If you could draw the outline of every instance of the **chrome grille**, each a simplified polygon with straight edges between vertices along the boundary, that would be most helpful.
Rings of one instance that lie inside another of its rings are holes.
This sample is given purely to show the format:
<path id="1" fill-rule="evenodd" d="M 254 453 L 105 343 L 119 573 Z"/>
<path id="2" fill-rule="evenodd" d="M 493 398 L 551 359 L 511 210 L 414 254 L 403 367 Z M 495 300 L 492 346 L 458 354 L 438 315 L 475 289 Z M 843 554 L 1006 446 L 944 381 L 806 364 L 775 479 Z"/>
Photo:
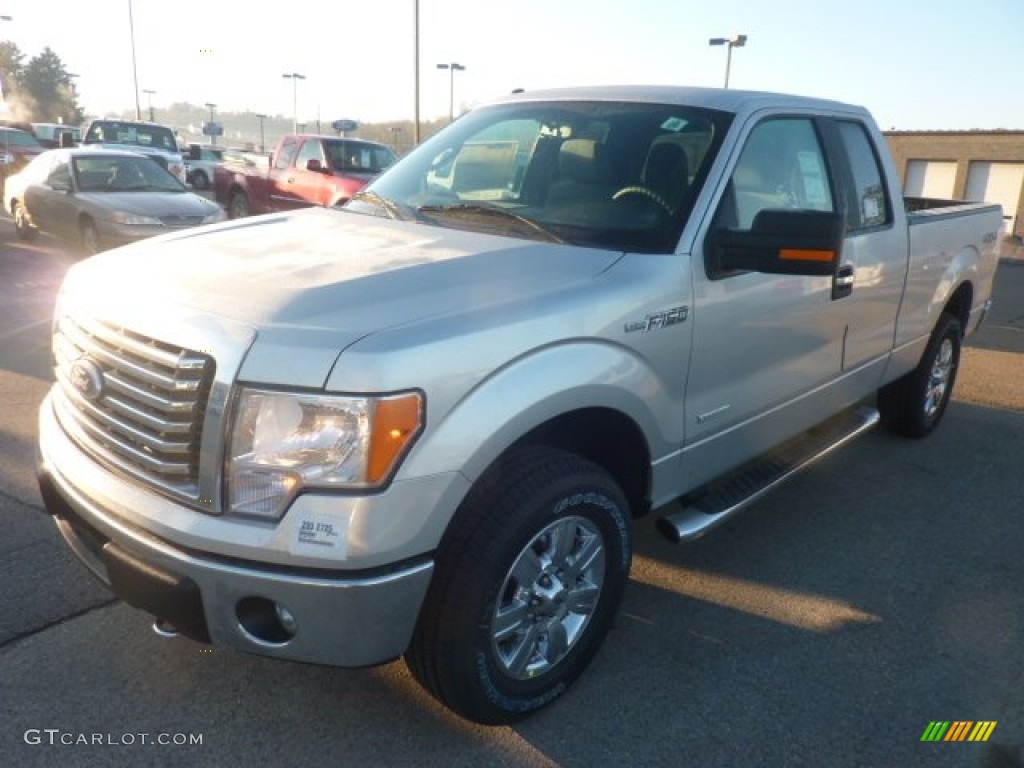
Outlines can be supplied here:
<path id="1" fill-rule="evenodd" d="M 55 375 L 59 385 L 55 390 L 55 402 L 63 426 L 82 448 L 117 471 L 125 472 L 172 493 L 191 499 L 198 499 L 199 449 L 206 403 L 216 366 L 211 356 L 163 343 L 107 323 L 62 317 L 58 322 L 54 340 Z"/>

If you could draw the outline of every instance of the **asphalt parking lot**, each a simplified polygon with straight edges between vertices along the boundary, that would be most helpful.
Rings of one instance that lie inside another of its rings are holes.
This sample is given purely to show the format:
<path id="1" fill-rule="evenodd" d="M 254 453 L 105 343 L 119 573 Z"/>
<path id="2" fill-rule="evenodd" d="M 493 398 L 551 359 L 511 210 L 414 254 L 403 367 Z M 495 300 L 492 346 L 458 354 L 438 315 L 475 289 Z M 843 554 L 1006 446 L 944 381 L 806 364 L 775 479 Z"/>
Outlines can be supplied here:
<path id="1" fill-rule="evenodd" d="M 573 690 L 549 709 L 514 727 L 484 728 L 456 719 L 419 690 L 401 662 L 366 670 L 344 670 L 273 661 L 155 636 L 145 615 L 114 599 L 76 563 L 41 510 L 32 475 L 36 410 L 48 386 L 48 317 L 60 276 L 75 255 L 47 237 L 28 247 L 16 242 L 9 221 L 0 218 L 0 514 L 0 571 L 5 589 L 0 594 L 0 766 L 232 766 L 257 764 L 371 766 L 1015 766 L 1024 737 L 1024 534 L 1021 521 L 1024 492 L 1024 261 L 1004 260 L 997 279 L 996 309 L 966 352 L 954 401 L 940 430 L 928 440 L 910 443 L 877 431 L 836 453 L 694 545 L 674 547 L 655 532 L 653 518 L 636 526 L 637 555 L 621 616 L 596 661 Z M 921 743 L 923 731 L 934 720 L 997 722 L 989 743 Z"/>

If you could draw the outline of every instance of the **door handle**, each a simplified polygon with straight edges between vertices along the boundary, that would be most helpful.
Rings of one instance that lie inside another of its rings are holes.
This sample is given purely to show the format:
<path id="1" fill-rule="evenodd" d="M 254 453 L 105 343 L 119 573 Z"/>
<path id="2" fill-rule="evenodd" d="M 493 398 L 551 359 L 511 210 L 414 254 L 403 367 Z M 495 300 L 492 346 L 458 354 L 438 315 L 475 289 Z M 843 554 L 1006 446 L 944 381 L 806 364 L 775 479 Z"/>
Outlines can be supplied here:
<path id="1" fill-rule="evenodd" d="M 845 264 L 840 266 L 834 279 L 832 295 L 833 300 L 843 298 L 850 295 L 852 293 L 855 281 L 855 269 L 853 264 Z"/>

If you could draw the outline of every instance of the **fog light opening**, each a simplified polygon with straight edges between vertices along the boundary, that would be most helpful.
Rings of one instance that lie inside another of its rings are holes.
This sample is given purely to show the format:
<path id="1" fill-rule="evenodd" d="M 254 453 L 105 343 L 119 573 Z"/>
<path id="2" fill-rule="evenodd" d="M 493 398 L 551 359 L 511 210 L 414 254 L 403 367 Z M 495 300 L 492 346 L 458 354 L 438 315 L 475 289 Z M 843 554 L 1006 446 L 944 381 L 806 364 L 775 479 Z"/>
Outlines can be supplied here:
<path id="1" fill-rule="evenodd" d="M 248 597 L 239 601 L 236 606 L 236 614 L 239 624 L 246 634 L 258 642 L 271 645 L 283 645 L 290 641 L 297 633 L 297 624 L 293 615 L 286 607 L 266 598 L 258 597 Z"/>

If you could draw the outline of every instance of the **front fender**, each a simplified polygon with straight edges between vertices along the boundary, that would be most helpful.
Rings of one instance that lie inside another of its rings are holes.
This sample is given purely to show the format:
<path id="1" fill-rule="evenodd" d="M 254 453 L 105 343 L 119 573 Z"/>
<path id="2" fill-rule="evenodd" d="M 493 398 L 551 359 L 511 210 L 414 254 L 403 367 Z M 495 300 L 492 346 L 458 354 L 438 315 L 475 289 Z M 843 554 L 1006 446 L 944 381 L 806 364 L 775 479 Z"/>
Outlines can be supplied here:
<path id="1" fill-rule="evenodd" d="M 585 408 L 613 409 L 633 421 L 644 435 L 653 464 L 679 450 L 683 426 L 682 394 L 675 394 L 646 362 L 627 348 L 602 340 L 564 342 L 534 351 L 509 363 L 481 381 L 432 424 L 428 394 L 428 425 L 426 433 L 409 456 L 402 475 L 419 476 L 459 470 L 471 485 L 507 448 L 528 433 L 556 417 Z"/>

